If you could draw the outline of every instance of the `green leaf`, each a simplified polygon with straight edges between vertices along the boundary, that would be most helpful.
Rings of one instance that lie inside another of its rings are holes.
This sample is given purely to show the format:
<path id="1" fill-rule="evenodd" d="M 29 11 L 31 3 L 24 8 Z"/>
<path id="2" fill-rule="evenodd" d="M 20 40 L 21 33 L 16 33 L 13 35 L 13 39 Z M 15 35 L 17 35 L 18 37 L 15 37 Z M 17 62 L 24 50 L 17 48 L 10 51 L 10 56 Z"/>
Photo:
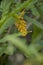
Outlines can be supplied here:
<path id="1" fill-rule="evenodd" d="M 25 16 L 25 19 L 30 22 L 34 24 L 36 26 L 42 30 L 43 30 L 43 24 L 42 24 L 36 20 L 27 16 Z"/>
<path id="2" fill-rule="evenodd" d="M 37 35 L 41 33 L 41 29 L 34 25 L 33 26 L 33 31 L 32 38 L 32 42 L 37 36 Z"/>
<path id="3" fill-rule="evenodd" d="M 4 14 L 8 13 L 10 6 L 13 1 L 14 0 L 2 0 L 1 3 L 1 9 L 3 10 L 3 14 L 1 15 L 6 15 Z"/>
<path id="4" fill-rule="evenodd" d="M 16 49 L 11 43 L 8 43 L 7 47 L 4 52 L 5 53 L 9 55 L 12 55 Z"/>
<path id="5" fill-rule="evenodd" d="M 43 61 L 41 61 L 42 59 L 41 55 L 37 52 L 35 45 L 31 44 L 29 47 L 25 44 L 24 43 L 26 42 L 21 41 L 20 38 L 18 38 L 15 34 L 13 35 L 8 35 L 3 38 L 4 42 L 6 41 L 11 42 L 11 44 L 18 48 L 22 53 L 28 57 L 32 55 L 36 56 L 35 57 L 36 60 L 37 58 L 37 61 L 41 62 Z M 34 41 L 34 44 L 39 38 L 37 40 L 37 37 Z M 41 36 L 41 35 L 40 34 L 40 36 Z M 38 37 L 39 37 L 39 36 L 38 35 Z"/>
<path id="6" fill-rule="evenodd" d="M 36 1 L 32 0 L 28 0 L 23 3 L 18 7 L 14 9 L 14 12 L 13 10 L 11 14 L 17 13 L 21 11 L 21 10 L 26 8 L 27 7 L 31 5 L 31 3 L 34 4 L 37 0 Z"/>
<path id="7" fill-rule="evenodd" d="M 1 34 L 7 29 L 14 23 L 14 19 L 12 17 L 10 18 L 5 21 L 4 22 L 1 26 L 0 29 L 0 34 Z"/>
<path id="8" fill-rule="evenodd" d="M 0 57 L 2 55 L 7 47 L 7 45 L 5 44 L 1 46 L 0 47 Z"/>
<path id="9" fill-rule="evenodd" d="M 40 17 L 40 14 L 35 6 L 36 5 L 31 5 L 30 8 L 32 12 L 33 15 L 37 17 Z"/>

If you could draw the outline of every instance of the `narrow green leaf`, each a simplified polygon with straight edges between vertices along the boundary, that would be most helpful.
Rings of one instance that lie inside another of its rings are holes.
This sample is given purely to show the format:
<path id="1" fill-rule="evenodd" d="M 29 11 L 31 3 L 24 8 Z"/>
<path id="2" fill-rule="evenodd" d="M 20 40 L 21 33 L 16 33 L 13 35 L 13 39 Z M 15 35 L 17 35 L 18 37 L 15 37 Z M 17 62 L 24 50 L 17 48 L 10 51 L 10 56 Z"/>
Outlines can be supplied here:
<path id="1" fill-rule="evenodd" d="M 36 26 L 42 30 L 43 30 L 43 24 L 42 24 L 36 20 L 31 18 L 27 16 L 25 16 L 25 19 L 30 22 L 31 22 Z"/>
<path id="2" fill-rule="evenodd" d="M 31 5 L 30 8 L 32 12 L 33 15 L 37 17 L 40 17 L 40 14 L 37 9 L 34 5 Z"/>
<path id="3" fill-rule="evenodd" d="M 0 28 L 0 34 L 1 34 L 7 29 L 14 23 L 14 19 L 12 19 L 12 17 L 8 19 L 6 19 L 8 20 L 4 22 Z"/>

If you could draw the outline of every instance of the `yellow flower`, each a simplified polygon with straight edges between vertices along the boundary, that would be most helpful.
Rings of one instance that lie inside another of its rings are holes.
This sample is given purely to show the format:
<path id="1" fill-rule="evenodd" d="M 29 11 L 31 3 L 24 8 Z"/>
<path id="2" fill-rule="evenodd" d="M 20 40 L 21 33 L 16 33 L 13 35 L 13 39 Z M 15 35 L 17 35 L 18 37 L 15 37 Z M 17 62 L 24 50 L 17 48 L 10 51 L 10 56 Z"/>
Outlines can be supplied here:
<path id="1" fill-rule="evenodd" d="M 26 36 L 26 35 L 28 32 L 26 26 L 27 28 L 27 22 L 23 19 L 24 11 L 20 13 L 20 17 L 19 15 L 18 18 L 16 20 L 15 25 L 18 29 L 18 31 L 22 33 L 22 36 Z"/>

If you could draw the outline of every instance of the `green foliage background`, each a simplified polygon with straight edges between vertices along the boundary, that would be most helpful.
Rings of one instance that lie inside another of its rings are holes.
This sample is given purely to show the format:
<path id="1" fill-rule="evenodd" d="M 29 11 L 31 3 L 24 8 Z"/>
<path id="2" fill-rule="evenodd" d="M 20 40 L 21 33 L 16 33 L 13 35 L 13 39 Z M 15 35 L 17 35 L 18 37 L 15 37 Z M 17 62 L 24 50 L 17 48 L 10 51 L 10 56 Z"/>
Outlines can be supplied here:
<path id="1" fill-rule="evenodd" d="M 25 0 L 27 1 L 23 0 L 3 0 L 1 1 L 0 2 L 0 58 L 3 54 L 4 53 L 8 55 L 12 55 L 17 49 L 16 49 L 17 47 L 20 51 L 20 52 L 24 54 L 24 56 L 26 56 L 28 60 L 30 60 L 31 61 L 32 59 L 32 63 L 34 60 L 35 64 L 37 61 L 37 64 L 35 65 L 38 65 L 39 62 L 39 65 L 43 65 L 43 51 L 39 52 L 39 51 L 43 49 L 43 0 Z M 21 33 L 19 33 L 14 25 L 14 23 L 17 18 L 16 17 L 18 16 L 15 16 L 16 14 L 19 15 L 19 13 L 24 9 L 26 12 L 27 13 L 23 15 L 25 16 L 23 16 L 26 21 L 26 22 L 31 23 L 32 23 L 33 31 L 32 35 L 32 39 L 30 45 L 27 46 L 26 41 L 26 40 L 25 38 L 24 40 L 18 37 L 21 36 Z M 29 17 L 29 13 L 28 15 L 27 10 L 31 10 L 31 14 Z M 31 16 L 32 14 L 32 18 Z M 1 64 L 1 60 L 0 62 Z"/>

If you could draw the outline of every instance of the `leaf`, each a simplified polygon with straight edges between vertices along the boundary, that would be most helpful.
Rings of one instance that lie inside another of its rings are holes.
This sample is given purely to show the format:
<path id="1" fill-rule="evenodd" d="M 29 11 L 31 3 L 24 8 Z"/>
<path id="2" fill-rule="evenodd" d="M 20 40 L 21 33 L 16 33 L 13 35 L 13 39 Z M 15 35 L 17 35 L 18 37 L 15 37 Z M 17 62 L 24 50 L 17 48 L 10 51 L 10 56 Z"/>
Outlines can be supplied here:
<path id="1" fill-rule="evenodd" d="M 41 59 L 42 61 L 42 57 L 37 51 L 35 45 L 31 44 L 29 47 L 25 44 L 24 43 L 26 42 L 21 41 L 20 38 L 16 37 L 16 35 L 9 35 L 5 36 L 2 40 L 4 40 L 4 43 L 6 41 L 11 42 L 11 44 L 17 47 L 22 53 L 28 57 L 32 55 L 33 55 L 36 57 L 34 58 L 38 60 L 36 61 L 42 62 Z M 39 38 L 38 39 L 36 38 L 33 43 L 35 43 Z M 41 35 L 40 34 L 40 36 L 41 36 Z M 39 36 L 38 35 L 38 37 L 39 37 Z"/>
<path id="2" fill-rule="evenodd" d="M 39 0 L 34 0 L 36 1 L 32 0 L 28 0 L 23 3 L 18 7 L 13 10 L 11 14 L 14 14 L 19 12 L 23 9 L 24 9 L 28 6 L 30 6 L 31 2 L 33 4 Z"/>
<path id="3" fill-rule="evenodd" d="M 34 25 L 33 24 L 33 29 L 32 40 L 33 41 L 37 36 L 38 35 L 41 33 L 41 29 Z"/>
<path id="4" fill-rule="evenodd" d="M 2 55 L 7 47 L 7 45 L 5 44 L 2 46 L 0 46 L 0 57 Z"/>
<path id="5" fill-rule="evenodd" d="M 4 14 L 8 13 L 10 6 L 13 1 L 14 0 L 2 0 L 1 3 L 1 9 L 3 10 L 3 14 L 1 15 L 6 15 Z"/>
<path id="6" fill-rule="evenodd" d="M 42 24 L 36 20 L 31 18 L 27 16 L 25 16 L 25 19 L 30 22 L 31 22 L 36 26 L 42 30 L 43 30 L 43 24 Z"/>
<path id="7" fill-rule="evenodd" d="M 30 5 L 30 9 L 31 9 L 33 15 L 39 18 L 40 16 L 40 14 L 35 6 L 36 5 Z"/>
<path id="8" fill-rule="evenodd" d="M 8 43 L 7 47 L 4 52 L 5 53 L 9 55 L 12 55 L 16 49 L 11 43 Z"/>
<path id="9" fill-rule="evenodd" d="M 5 21 L 4 22 L 1 26 L 0 30 L 0 34 L 1 34 L 7 29 L 14 23 L 14 19 L 12 17 L 10 18 Z"/>

